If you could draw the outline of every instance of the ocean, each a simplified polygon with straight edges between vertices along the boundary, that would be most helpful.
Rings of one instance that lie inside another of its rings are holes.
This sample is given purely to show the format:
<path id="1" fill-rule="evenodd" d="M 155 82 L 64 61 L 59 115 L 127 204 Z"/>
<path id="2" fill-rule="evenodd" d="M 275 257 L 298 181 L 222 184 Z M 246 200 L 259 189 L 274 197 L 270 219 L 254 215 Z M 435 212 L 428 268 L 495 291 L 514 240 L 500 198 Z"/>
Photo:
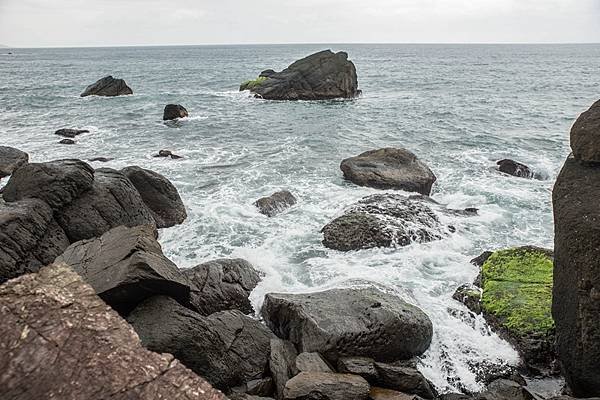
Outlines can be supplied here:
<path id="1" fill-rule="evenodd" d="M 576 117 L 600 97 L 600 45 L 341 45 L 285 45 L 22 49 L 0 49 L 0 143 L 29 152 L 32 161 L 72 158 L 112 157 L 114 161 L 90 163 L 97 168 L 139 165 L 167 176 L 177 187 L 190 215 L 184 224 L 159 232 L 165 254 L 183 269 L 221 256 L 247 259 L 266 275 L 251 296 L 256 309 L 266 292 L 304 292 L 336 287 L 377 285 L 421 307 L 434 322 L 434 343 L 420 361 L 420 370 L 442 390 L 481 388 L 468 366 L 477 362 L 517 363 L 516 351 L 488 329 L 481 317 L 469 322 L 455 316 L 466 308 L 450 298 L 458 285 L 472 281 L 479 271 L 468 261 L 483 251 L 527 244 L 553 248 L 552 185 L 569 150 L 568 133 Z M 431 197 L 453 208 L 478 207 L 477 217 L 440 215 L 441 220 L 456 227 L 456 233 L 442 240 L 400 248 L 339 252 L 323 247 L 320 229 L 360 197 L 381 192 L 344 181 L 339 166 L 342 159 L 379 147 L 406 147 L 429 165 L 437 177 Z M 295 60 L 321 49 L 346 50 L 357 69 L 362 97 L 354 100 L 313 102 L 277 102 L 260 100 L 238 90 L 240 82 L 254 78 L 265 68 L 282 69 Z M 125 79 L 135 94 L 116 98 L 78 97 L 87 85 L 108 74 Z M 298 198 L 298 204 L 272 219 L 261 215 L 252 204 L 256 199 L 287 188 Z M 542 179 L 529 180 L 505 175 L 495 169 L 495 161 L 508 157 L 529 165 Z M 162 123 L 162 110 L 167 103 L 183 104 L 191 115 L 177 123 Z M 54 131 L 62 127 L 91 130 L 76 138 L 76 145 L 60 145 Z M 175 160 L 151 157 L 163 148 L 185 157 Z"/>

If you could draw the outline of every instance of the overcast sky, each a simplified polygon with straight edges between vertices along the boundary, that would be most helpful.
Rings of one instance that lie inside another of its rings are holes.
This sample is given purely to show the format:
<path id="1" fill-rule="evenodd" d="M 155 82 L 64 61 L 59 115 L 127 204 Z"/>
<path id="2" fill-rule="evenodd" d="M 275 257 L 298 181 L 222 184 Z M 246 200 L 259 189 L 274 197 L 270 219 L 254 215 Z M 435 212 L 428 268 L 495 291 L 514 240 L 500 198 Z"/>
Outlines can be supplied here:
<path id="1" fill-rule="evenodd" d="M 15 46 L 81 46 L 262 43 L 352 43 L 375 42 L 419 43 L 544 42 L 600 42 L 600 0 L 209 0 L 0 0 L 0 44 Z"/>

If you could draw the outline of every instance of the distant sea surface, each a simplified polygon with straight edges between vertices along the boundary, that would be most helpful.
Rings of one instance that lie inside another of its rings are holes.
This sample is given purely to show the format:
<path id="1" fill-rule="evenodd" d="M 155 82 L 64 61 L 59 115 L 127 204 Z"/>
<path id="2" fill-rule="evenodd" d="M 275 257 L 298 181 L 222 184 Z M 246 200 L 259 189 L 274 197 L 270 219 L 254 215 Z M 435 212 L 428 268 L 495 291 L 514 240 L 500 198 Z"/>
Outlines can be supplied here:
<path id="1" fill-rule="evenodd" d="M 551 188 L 568 151 L 568 132 L 575 118 L 600 97 L 600 45 L 337 45 L 306 45 L 20 49 L 0 50 L 0 144 L 17 147 L 29 153 L 33 161 L 72 158 L 113 157 L 110 163 L 91 163 L 94 167 L 120 168 L 133 164 L 153 169 L 169 178 L 178 187 L 190 215 L 183 225 L 161 231 L 160 240 L 167 255 L 183 268 L 219 257 L 245 257 L 266 275 L 251 297 L 258 308 L 266 291 L 298 292 L 368 284 L 379 285 L 420 306 L 431 318 L 435 327 L 434 343 L 422 359 L 420 369 L 442 390 L 479 388 L 468 365 L 480 361 L 516 363 L 516 351 L 488 330 L 481 318 L 470 325 L 451 315 L 447 309 L 467 310 L 450 297 L 458 285 L 472 281 L 479 271 L 468 261 L 486 250 L 526 244 L 553 247 Z M 320 229 L 350 204 L 379 190 L 358 187 L 341 179 L 340 160 L 370 149 L 389 146 L 406 148 L 417 154 L 438 176 L 431 197 L 454 208 L 477 207 L 480 215 L 472 218 L 439 216 L 458 230 L 443 240 L 396 249 L 377 249 L 343 253 L 322 247 Z M 238 92 L 239 84 L 268 68 L 281 70 L 295 60 L 325 48 L 347 51 L 357 68 L 362 97 L 351 101 L 301 102 L 273 102 L 254 99 L 246 92 Z M 87 85 L 108 74 L 125 79 L 135 94 L 118 98 L 78 97 Z M 271 219 L 258 213 L 252 201 L 281 189 L 289 189 L 298 197 L 298 205 Z M 495 171 L 495 161 L 508 157 L 524 163 L 543 176 L 541 180 L 518 179 Z M 170 126 L 162 122 L 162 109 L 168 103 L 180 103 L 188 109 L 190 117 Z M 59 145 L 54 131 L 60 128 L 85 128 L 91 131 L 76 138 L 77 145 Z M 169 149 L 184 157 L 181 161 L 151 157 L 161 149 Z"/>

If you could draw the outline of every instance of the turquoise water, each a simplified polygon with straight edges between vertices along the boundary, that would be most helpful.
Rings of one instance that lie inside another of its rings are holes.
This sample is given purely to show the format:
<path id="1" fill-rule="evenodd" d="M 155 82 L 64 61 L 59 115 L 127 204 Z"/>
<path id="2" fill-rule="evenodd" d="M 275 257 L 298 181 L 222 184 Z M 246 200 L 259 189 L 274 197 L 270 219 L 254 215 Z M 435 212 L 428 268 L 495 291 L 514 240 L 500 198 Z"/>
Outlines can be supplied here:
<path id="1" fill-rule="evenodd" d="M 234 256 L 248 259 L 267 275 L 251 297 L 258 308 L 267 291 L 304 291 L 351 285 L 377 284 L 422 307 L 435 323 L 434 343 L 421 362 L 421 370 L 443 390 L 459 385 L 472 389 L 479 387 L 467 366 L 470 361 L 497 360 L 516 363 L 515 350 L 490 332 L 479 318 L 472 326 L 449 315 L 448 308 L 465 309 L 450 298 L 456 286 L 473 279 L 478 271 L 467 261 L 484 250 L 524 244 L 552 247 L 551 187 L 568 150 L 568 130 L 576 117 L 600 97 L 600 45 L 293 45 L 285 46 L 254 46 L 58 49 L 13 49 L 12 55 L 0 54 L 0 143 L 28 151 L 33 161 L 67 158 L 114 157 L 114 161 L 92 165 L 120 168 L 134 163 L 163 173 L 177 185 L 190 215 L 183 225 L 162 231 L 160 239 L 167 255 L 183 268 L 214 258 Z M 473 218 L 439 215 L 442 220 L 457 227 L 457 233 L 440 241 L 397 249 L 378 249 L 341 253 L 322 247 L 320 229 L 349 204 L 378 190 L 357 187 L 342 180 L 339 164 L 342 159 L 375 147 L 404 146 L 426 161 L 438 178 L 432 197 L 455 208 L 478 207 L 481 215 Z M 304 102 L 273 102 L 258 100 L 237 91 L 239 84 L 267 68 L 282 69 L 294 60 L 321 49 L 346 50 L 357 67 L 362 97 L 352 101 Z M 300 201 L 297 206 L 271 220 L 259 214 L 251 202 L 280 189 L 290 189 Z M 135 95 L 116 98 L 78 97 L 87 85 L 108 74 L 126 79 Z M 526 180 L 503 175 L 494 170 L 495 160 L 508 157 L 528 164 L 546 179 Z M 161 121 L 163 105 L 173 102 L 185 105 L 191 116 L 170 127 Z M 56 128 L 87 128 L 91 132 L 78 137 L 76 146 L 59 145 Z M 181 160 L 155 159 L 151 155 L 164 148 L 186 157 Z"/>

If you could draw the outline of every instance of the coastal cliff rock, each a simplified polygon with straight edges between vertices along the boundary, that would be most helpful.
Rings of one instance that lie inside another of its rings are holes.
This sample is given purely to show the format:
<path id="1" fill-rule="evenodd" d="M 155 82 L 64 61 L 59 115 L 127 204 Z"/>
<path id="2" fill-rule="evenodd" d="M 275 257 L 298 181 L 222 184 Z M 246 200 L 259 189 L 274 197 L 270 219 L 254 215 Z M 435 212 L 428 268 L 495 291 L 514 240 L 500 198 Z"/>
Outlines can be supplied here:
<path id="1" fill-rule="evenodd" d="M 380 189 L 394 189 L 415 192 L 425 195 L 429 195 L 433 184 L 437 179 L 430 169 L 411 152 L 402 148 L 383 148 L 365 152 L 357 156 L 346 159 L 341 162 L 340 168 L 343 172 L 344 178 L 358 185 L 372 187 Z"/>
<path id="2" fill-rule="evenodd" d="M 179 118 L 187 117 L 188 115 L 188 111 L 182 106 L 178 104 L 169 104 L 165 106 L 163 114 L 163 120 L 173 120 Z"/>
<path id="3" fill-rule="evenodd" d="M 10 175 L 19 167 L 28 163 L 29 158 L 28 154 L 18 149 L 6 146 L 0 146 L 0 179 Z"/>
<path id="4" fill-rule="evenodd" d="M 292 194 L 292 193 L 286 190 L 284 190 L 272 194 L 272 195 L 258 199 L 254 204 L 259 210 L 259 212 L 270 217 L 274 216 L 282 212 L 286 209 L 296 204 L 297 202 L 296 198 Z"/>
<path id="5" fill-rule="evenodd" d="M 80 97 L 84 97 L 92 95 L 101 96 L 106 96 L 110 97 L 133 94 L 132 90 L 126 83 L 123 79 L 116 79 L 111 76 L 107 76 L 102 78 L 94 83 L 86 87 L 86 89 L 81 93 Z"/>
<path id="6" fill-rule="evenodd" d="M 257 79 L 243 83 L 240 87 L 240 91 L 249 90 L 258 97 L 270 100 L 320 100 L 340 98 L 353 98 L 359 95 L 358 84 L 355 66 L 348 58 L 347 53 L 343 52 L 334 53 L 330 50 L 325 50 L 311 55 L 295 62 L 281 72 L 275 72 L 271 70 L 264 71 Z"/>
<path id="7" fill-rule="evenodd" d="M 337 289 L 305 294 L 266 294 L 261 313 L 267 325 L 281 338 L 288 339 L 295 344 L 300 352 L 318 352 L 332 362 L 343 356 L 367 356 L 382 361 L 405 359 L 422 354 L 430 345 L 433 328 L 431 322 L 425 313 L 415 306 L 411 305 L 392 295 L 372 288 L 368 289 Z"/>

